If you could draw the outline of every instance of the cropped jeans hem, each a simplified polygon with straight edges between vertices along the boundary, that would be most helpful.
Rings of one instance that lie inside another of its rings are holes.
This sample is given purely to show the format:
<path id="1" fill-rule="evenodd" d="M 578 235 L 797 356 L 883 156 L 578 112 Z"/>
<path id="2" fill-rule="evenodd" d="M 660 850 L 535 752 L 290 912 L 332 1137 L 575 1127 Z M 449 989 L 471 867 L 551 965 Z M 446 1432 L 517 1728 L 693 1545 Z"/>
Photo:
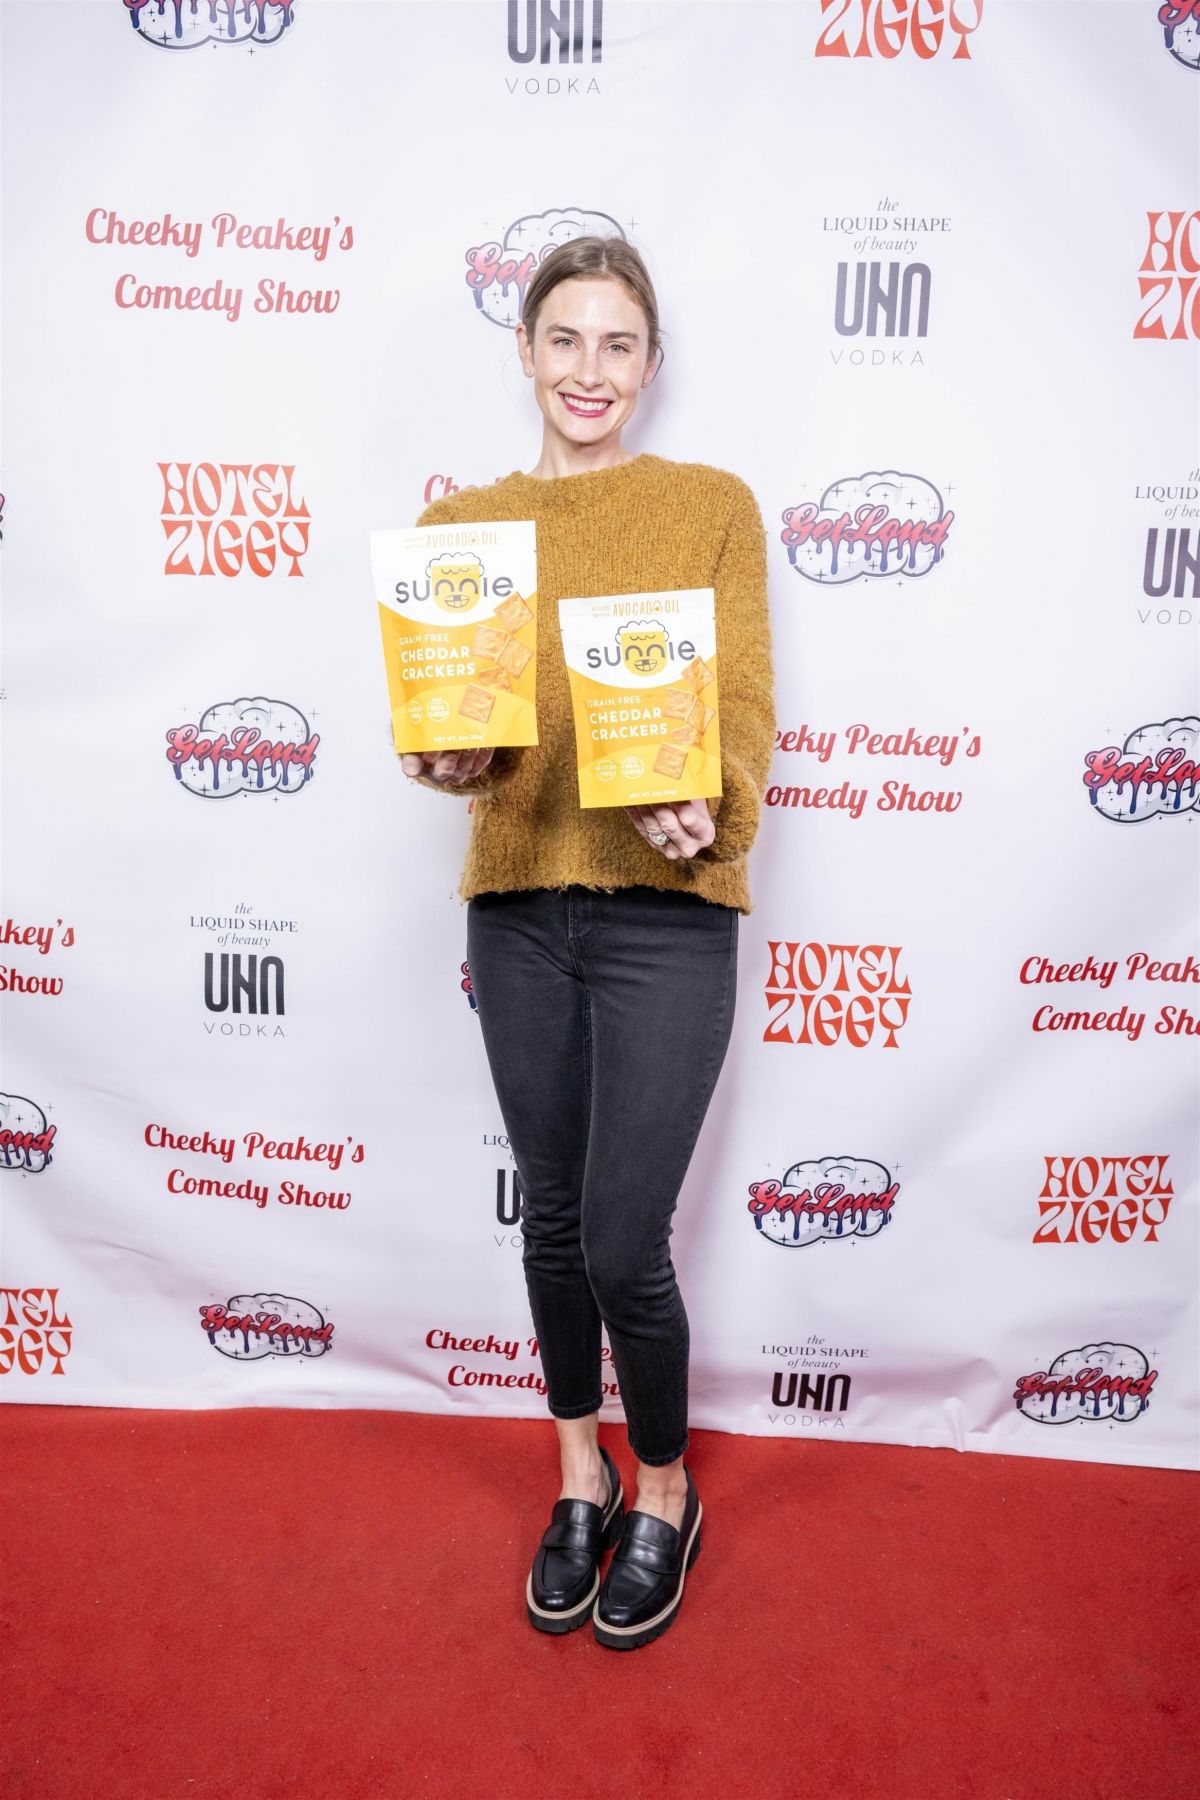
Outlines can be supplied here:
<path id="1" fill-rule="evenodd" d="M 654 1467 L 667 1465 L 681 1458 L 688 1449 L 690 1442 L 690 1436 L 685 1436 L 682 1447 L 672 1455 L 643 1455 L 630 1440 L 630 1447 L 638 1461 L 644 1465 Z"/>
<path id="2" fill-rule="evenodd" d="M 548 1403 L 549 1410 L 554 1417 L 567 1420 L 583 1417 L 600 1411 L 602 1404 L 602 1398 L 598 1397 L 595 1402 L 586 1404 L 566 1407 Z"/>

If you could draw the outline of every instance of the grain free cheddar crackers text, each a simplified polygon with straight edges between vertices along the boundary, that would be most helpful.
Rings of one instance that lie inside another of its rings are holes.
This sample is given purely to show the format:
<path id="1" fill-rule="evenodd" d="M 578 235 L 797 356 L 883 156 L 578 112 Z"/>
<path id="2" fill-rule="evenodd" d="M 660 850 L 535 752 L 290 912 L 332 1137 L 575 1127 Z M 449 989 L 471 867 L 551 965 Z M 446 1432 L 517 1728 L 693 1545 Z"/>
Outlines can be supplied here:
<path id="1" fill-rule="evenodd" d="M 536 744 L 536 537 L 534 521 L 502 521 L 375 531 L 370 534 L 373 579 L 382 635 L 395 747 L 400 752 Z"/>
<path id="2" fill-rule="evenodd" d="M 559 600 L 559 620 L 572 697 L 581 808 L 665 803 L 721 795 L 714 589 L 706 588 Z"/>

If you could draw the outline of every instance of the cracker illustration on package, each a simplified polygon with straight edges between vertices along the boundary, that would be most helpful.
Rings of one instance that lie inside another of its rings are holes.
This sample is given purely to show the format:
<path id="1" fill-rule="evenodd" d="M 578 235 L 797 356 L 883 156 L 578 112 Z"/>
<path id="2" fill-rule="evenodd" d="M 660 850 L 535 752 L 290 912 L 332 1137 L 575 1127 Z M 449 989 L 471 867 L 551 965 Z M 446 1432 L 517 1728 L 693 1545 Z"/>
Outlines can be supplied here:
<path id="1" fill-rule="evenodd" d="M 580 806 L 584 808 L 664 803 L 721 795 L 714 589 L 702 588 L 559 600 L 559 620 L 572 698 L 577 753 Z"/>
<path id="2" fill-rule="evenodd" d="M 534 521 L 500 521 L 370 532 L 372 571 L 382 636 L 396 752 L 536 744 L 536 530 Z"/>

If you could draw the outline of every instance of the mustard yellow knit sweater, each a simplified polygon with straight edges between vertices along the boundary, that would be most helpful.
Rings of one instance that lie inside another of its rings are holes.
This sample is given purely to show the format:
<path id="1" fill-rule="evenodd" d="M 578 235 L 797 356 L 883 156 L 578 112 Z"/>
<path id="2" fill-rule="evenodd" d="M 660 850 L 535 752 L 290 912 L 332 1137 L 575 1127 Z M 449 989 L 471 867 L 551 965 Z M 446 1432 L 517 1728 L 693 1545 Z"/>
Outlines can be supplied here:
<path id="1" fill-rule="evenodd" d="M 775 737 L 772 655 L 767 596 L 765 528 L 752 490 L 738 476 L 715 467 L 643 453 L 618 466 L 545 480 L 515 471 L 489 487 L 467 487 L 426 507 L 416 524 L 533 519 L 536 523 L 538 599 L 536 696 L 539 744 L 498 748 L 477 779 L 455 786 L 416 778 L 444 795 L 475 795 L 468 853 L 458 890 L 464 901 L 478 892 L 582 885 L 610 890 L 636 884 L 689 891 L 748 913 L 752 910 L 746 858 L 756 833 Z M 573 717 L 558 620 L 558 599 L 709 586 L 715 591 L 722 796 L 707 803 L 716 825 L 716 839 L 692 858 L 667 859 L 644 840 L 623 808 L 579 808 Z"/>

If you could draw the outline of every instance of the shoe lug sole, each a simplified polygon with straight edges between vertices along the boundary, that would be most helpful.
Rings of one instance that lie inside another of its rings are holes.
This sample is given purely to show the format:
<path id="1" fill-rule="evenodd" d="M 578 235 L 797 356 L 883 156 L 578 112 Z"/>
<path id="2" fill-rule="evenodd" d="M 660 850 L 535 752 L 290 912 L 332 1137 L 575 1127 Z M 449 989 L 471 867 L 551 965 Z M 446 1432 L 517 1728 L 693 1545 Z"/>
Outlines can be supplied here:
<path id="1" fill-rule="evenodd" d="M 539 1608 L 532 1597 L 532 1571 L 527 1578 L 526 1595 L 527 1617 L 535 1629 L 551 1635 L 565 1635 L 581 1628 L 591 1620 L 600 1584 L 599 1571 L 597 1570 L 592 1588 L 585 1600 L 569 1611 L 553 1611 Z M 619 1540 L 622 1525 L 623 1487 L 622 1482 L 611 1500 L 604 1527 L 602 1551 Z"/>
<path id="2" fill-rule="evenodd" d="M 579 1602 L 571 1609 L 557 1611 L 538 1607 L 532 1596 L 532 1572 L 527 1579 L 526 1596 L 527 1614 L 531 1623 L 538 1629 L 552 1634 L 565 1633 L 578 1629 L 591 1616 L 599 1589 L 599 1575 L 597 1571 L 593 1581 L 593 1586 L 585 1600 Z"/>
<path id="3" fill-rule="evenodd" d="M 679 1588 L 674 1598 L 660 1614 L 638 1626 L 614 1627 L 606 1625 L 597 1615 L 599 1600 L 598 1595 L 592 1614 L 594 1638 L 608 1649 L 627 1650 L 642 1647 L 660 1637 L 673 1623 L 681 1604 L 688 1571 L 700 1552 L 702 1510 L 702 1505 L 698 1510 L 681 1573 Z"/>

